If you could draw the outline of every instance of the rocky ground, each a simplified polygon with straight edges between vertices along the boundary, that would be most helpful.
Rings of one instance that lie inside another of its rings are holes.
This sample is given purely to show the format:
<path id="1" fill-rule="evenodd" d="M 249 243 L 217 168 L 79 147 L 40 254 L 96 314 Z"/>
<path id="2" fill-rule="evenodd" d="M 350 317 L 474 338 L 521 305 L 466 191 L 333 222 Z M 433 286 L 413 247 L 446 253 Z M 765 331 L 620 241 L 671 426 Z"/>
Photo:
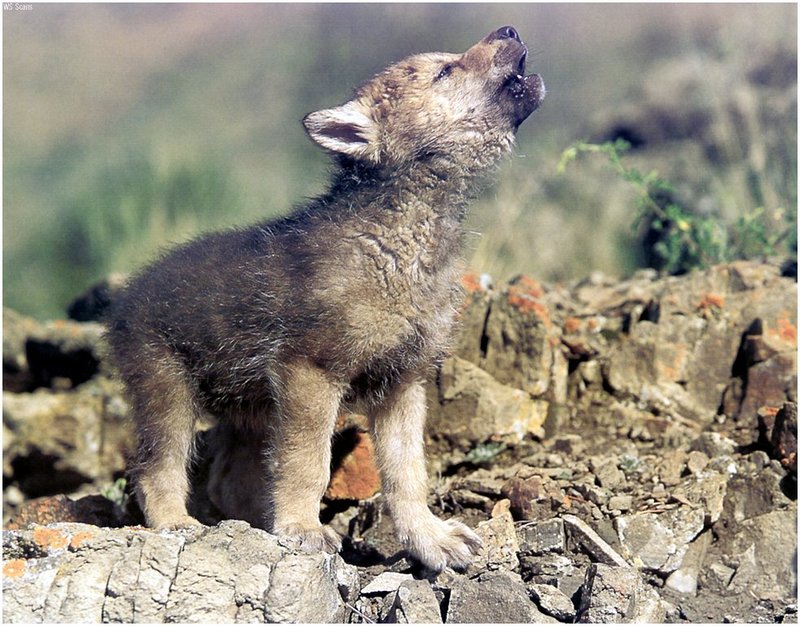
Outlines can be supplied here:
<path id="1" fill-rule="evenodd" d="M 126 405 L 105 354 L 101 325 L 91 320 L 114 293 L 118 280 L 94 289 L 69 309 L 73 319 L 42 324 L 5 309 L 3 338 L 4 622 L 252 622 L 277 621 L 324 622 L 797 622 L 796 395 L 796 263 L 738 262 L 679 277 L 660 278 L 646 271 L 620 283 L 597 275 L 570 285 L 543 285 L 524 277 L 494 288 L 485 277 L 465 276 L 468 295 L 458 345 L 429 387 L 430 506 L 442 517 L 457 516 L 478 530 L 485 546 L 465 572 L 426 573 L 404 555 L 383 512 L 369 439 L 359 416 L 343 416 L 335 446 L 335 469 L 321 515 L 346 537 L 341 555 L 296 552 L 276 538 L 241 521 L 222 521 L 204 492 L 214 454 L 213 422 L 202 425 L 192 510 L 209 526 L 161 533 L 144 529 L 123 477 L 133 445 Z"/>

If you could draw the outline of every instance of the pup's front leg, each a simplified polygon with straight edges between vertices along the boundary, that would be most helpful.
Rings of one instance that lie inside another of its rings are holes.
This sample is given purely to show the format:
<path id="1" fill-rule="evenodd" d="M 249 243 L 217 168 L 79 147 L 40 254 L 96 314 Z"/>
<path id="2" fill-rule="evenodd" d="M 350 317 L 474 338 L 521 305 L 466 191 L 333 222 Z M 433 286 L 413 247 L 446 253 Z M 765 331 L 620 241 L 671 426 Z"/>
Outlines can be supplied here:
<path id="1" fill-rule="evenodd" d="M 422 382 L 416 381 L 397 385 L 372 412 L 371 417 L 377 459 L 381 475 L 383 492 L 399 538 L 416 558 L 429 568 L 440 571 L 447 566 L 464 568 L 481 546 L 480 538 L 465 525 L 454 520 L 442 521 L 435 517 L 427 507 L 427 478 L 424 455 L 425 392 Z"/>
<path id="2" fill-rule="evenodd" d="M 287 367 L 282 386 L 282 394 L 278 404 L 278 434 L 270 458 L 269 469 L 274 475 L 271 498 L 274 518 L 273 531 L 278 535 L 289 539 L 299 547 L 310 550 L 338 551 L 341 546 L 341 538 L 334 530 L 319 523 L 320 502 L 330 479 L 331 442 L 342 394 L 342 388 L 329 378 L 326 372 L 308 362 L 297 362 Z"/>

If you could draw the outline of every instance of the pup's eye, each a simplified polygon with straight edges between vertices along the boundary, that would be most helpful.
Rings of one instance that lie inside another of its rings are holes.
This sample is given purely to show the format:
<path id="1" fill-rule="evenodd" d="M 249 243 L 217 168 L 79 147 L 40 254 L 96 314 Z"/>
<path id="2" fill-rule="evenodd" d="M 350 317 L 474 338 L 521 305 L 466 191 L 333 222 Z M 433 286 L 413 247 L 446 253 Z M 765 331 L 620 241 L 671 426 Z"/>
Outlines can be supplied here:
<path id="1" fill-rule="evenodd" d="M 442 67 L 442 68 L 439 72 L 435 77 L 433 82 L 436 82 L 450 75 L 455 66 L 453 63 L 449 63 Z"/>

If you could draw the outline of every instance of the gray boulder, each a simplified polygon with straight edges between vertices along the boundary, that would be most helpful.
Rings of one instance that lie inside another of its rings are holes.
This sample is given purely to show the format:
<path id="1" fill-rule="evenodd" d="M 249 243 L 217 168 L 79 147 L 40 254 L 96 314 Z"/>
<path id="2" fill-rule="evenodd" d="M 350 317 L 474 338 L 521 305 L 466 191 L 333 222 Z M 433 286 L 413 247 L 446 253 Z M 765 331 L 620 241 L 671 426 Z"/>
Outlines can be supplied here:
<path id="1" fill-rule="evenodd" d="M 158 532 L 130 528 L 103 529 L 83 524 L 57 524 L 25 530 L 3 532 L 5 575 L 3 581 L 4 623 L 88 622 L 220 623 L 283 622 L 320 623 L 343 622 L 347 612 L 345 600 L 356 595 L 357 572 L 336 554 L 292 552 L 279 544 L 276 538 L 243 522 L 229 522 L 217 526 Z"/>

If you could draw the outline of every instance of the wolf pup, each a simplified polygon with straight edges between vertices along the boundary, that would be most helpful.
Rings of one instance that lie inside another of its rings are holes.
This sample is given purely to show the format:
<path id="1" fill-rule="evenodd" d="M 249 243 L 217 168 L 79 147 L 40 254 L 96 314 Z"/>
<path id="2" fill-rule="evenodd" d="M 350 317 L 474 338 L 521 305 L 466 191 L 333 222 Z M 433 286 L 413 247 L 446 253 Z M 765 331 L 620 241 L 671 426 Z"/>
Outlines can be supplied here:
<path id="1" fill-rule="evenodd" d="M 329 481 L 333 427 L 342 406 L 356 401 L 369 418 L 386 503 L 400 539 L 417 559 L 433 570 L 465 566 L 481 544 L 477 536 L 461 522 L 439 520 L 428 509 L 423 433 L 426 412 L 424 382 L 445 353 L 460 295 L 462 223 L 468 203 L 499 159 L 510 151 L 517 128 L 540 105 L 546 91 L 538 74 L 525 76 L 527 49 L 514 28 L 507 26 L 494 31 L 463 54 L 430 53 L 408 57 L 363 84 L 346 104 L 308 114 L 302 122 L 312 140 L 335 155 L 337 166 L 328 192 L 282 219 L 202 237 L 171 251 L 132 279 L 110 314 L 109 337 L 121 378 L 127 386 L 139 440 L 134 476 L 138 498 L 150 527 L 177 527 L 199 523 L 187 513 L 188 471 L 196 418 L 205 411 L 212 414 L 246 446 L 262 446 L 257 465 L 266 474 L 264 494 L 249 494 L 263 510 L 260 525 L 304 548 L 337 550 L 342 540 L 319 520 L 320 501 Z"/>

